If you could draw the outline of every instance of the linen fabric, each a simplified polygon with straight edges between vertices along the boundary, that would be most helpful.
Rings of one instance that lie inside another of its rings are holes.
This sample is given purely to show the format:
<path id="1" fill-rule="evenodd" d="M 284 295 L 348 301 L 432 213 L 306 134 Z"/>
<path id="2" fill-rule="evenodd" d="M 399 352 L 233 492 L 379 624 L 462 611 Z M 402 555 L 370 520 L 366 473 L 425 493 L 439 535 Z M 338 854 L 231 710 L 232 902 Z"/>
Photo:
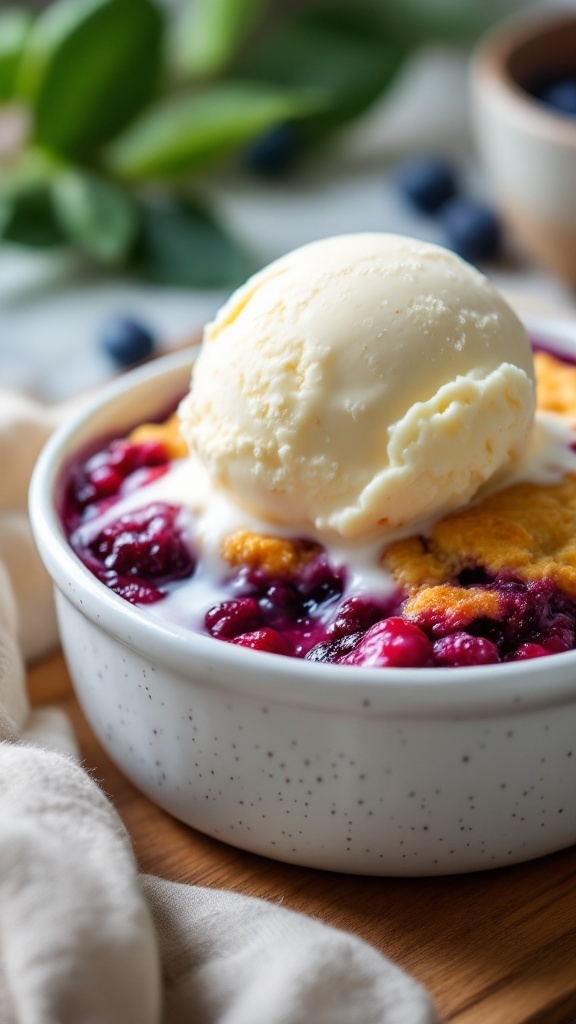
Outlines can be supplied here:
<path id="1" fill-rule="evenodd" d="M 30 709 L 25 686 L 25 659 L 43 654 L 57 643 L 50 583 L 36 553 L 26 514 L 27 482 L 39 448 L 66 410 L 47 410 L 26 399 L 0 393 L 0 673 L 0 1023 L 5 1024 L 432 1024 L 436 1019 L 430 996 L 416 981 L 367 944 L 349 934 L 268 902 L 224 891 L 174 883 L 138 873 L 130 839 L 114 807 L 80 763 L 69 720 L 55 708 Z"/>

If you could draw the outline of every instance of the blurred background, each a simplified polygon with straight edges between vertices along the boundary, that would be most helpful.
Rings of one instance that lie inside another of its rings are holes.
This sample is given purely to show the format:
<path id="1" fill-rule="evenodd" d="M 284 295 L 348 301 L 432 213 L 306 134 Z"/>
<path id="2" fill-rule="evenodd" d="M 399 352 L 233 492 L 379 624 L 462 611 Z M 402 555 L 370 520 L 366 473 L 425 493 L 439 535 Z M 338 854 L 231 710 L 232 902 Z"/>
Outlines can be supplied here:
<path id="1" fill-rule="evenodd" d="M 390 231 L 418 236 L 450 246 L 486 271 L 505 292 L 523 297 L 538 310 L 576 310 L 573 288 L 529 258 L 502 224 L 475 145 L 470 120 L 469 61 L 476 42 L 499 20 L 549 6 L 510 0 L 330 0 L 57 0 L 0 5 L 0 386 L 18 388 L 40 399 L 58 400 L 97 383 L 146 356 L 196 336 L 227 295 L 253 271 L 287 251 L 316 238 L 345 232 Z"/>

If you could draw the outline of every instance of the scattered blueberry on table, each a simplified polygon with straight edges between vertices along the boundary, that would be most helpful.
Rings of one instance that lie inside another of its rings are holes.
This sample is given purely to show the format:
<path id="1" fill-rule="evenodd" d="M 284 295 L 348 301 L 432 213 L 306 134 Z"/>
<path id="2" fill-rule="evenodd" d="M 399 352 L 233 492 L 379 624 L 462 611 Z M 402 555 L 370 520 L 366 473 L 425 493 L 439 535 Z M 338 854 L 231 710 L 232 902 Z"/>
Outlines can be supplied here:
<path id="1" fill-rule="evenodd" d="M 496 213 L 484 203 L 462 196 L 459 189 L 458 176 L 454 166 L 447 161 L 433 156 L 421 156 L 409 159 L 398 166 L 396 177 L 399 191 L 414 208 L 438 219 L 445 235 L 444 244 L 472 263 L 487 261 L 498 256 L 501 248 L 501 226 Z"/>
<path id="2" fill-rule="evenodd" d="M 440 213 L 440 219 L 446 233 L 446 240 L 451 249 L 472 263 L 479 261 L 492 259 L 498 255 L 501 239 L 500 223 L 495 213 L 486 205 L 473 200 L 456 197 L 444 205 Z"/>
<path id="3" fill-rule="evenodd" d="M 576 78 L 561 78 L 550 84 L 541 92 L 539 98 L 545 103 L 557 112 L 574 117 L 576 117 Z"/>
<path id="4" fill-rule="evenodd" d="M 98 339 L 100 347 L 112 360 L 119 368 L 126 368 L 152 355 L 156 348 L 156 339 L 150 328 L 145 324 L 134 318 L 126 316 L 114 316 L 105 321 L 101 327 Z"/>
<path id="5" fill-rule="evenodd" d="M 277 176 L 291 169 L 300 153 L 300 141 L 295 127 L 289 124 L 283 124 L 275 127 L 256 140 L 247 151 L 246 161 L 249 168 L 259 174 L 272 177 Z"/>
<path id="6" fill-rule="evenodd" d="M 452 166 L 445 161 L 434 157 L 418 157 L 406 161 L 399 166 L 397 174 L 398 185 L 405 198 L 417 209 L 426 213 L 434 213 L 449 199 L 455 195 L 457 188 L 456 175 Z"/>
<path id="7" fill-rule="evenodd" d="M 454 197 L 442 206 L 439 216 L 446 235 L 448 245 L 464 258 L 473 263 L 492 259 L 498 255 L 501 243 L 501 230 L 499 220 L 493 211 L 483 203 L 466 198 Z"/>

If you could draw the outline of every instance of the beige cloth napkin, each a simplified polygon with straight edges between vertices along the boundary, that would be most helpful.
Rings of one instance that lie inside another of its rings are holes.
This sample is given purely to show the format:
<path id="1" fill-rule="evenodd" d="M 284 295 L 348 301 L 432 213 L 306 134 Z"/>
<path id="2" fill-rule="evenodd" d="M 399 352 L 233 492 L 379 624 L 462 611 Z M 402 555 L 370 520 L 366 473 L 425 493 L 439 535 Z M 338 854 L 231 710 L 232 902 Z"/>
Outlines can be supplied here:
<path id="1" fill-rule="evenodd" d="M 26 695 L 24 657 L 42 653 L 55 640 L 51 588 L 35 553 L 25 511 L 27 480 L 36 454 L 62 412 L 49 413 L 29 401 L 0 392 L 0 561 L 0 653 L 0 1023 L 5 1024 L 208 1024 L 431 1024 L 437 1018 L 425 989 L 371 947 L 348 934 L 261 900 L 139 875 L 128 835 L 111 803 L 76 760 L 76 745 L 66 718 L 55 710 L 30 711 Z"/>

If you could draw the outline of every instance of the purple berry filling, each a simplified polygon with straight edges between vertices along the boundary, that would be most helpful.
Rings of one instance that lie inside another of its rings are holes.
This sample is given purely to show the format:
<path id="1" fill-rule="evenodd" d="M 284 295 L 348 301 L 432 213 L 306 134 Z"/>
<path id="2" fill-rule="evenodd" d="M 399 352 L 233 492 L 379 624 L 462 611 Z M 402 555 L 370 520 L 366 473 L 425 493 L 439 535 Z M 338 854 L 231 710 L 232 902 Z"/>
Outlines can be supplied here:
<path id="1" fill-rule="evenodd" d="M 104 569 L 120 576 L 137 577 L 146 580 L 174 580 L 190 576 L 194 566 L 192 556 L 176 526 L 176 518 L 179 511 L 178 507 L 160 503 L 155 503 L 121 517 L 102 529 L 87 545 L 87 550 Z"/>
<path id="2" fill-rule="evenodd" d="M 66 483 L 62 518 L 66 529 L 69 534 L 82 522 L 102 512 L 128 491 L 151 482 L 169 470 L 169 454 L 162 442 L 150 441 L 136 444 L 124 439 L 117 439 L 72 468 Z"/>
<path id="3" fill-rule="evenodd" d="M 161 600 L 174 582 L 189 577 L 195 570 L 195 557 L 184 537 L 178 522 L 180 511 L 179 507 L 161 502 L 154 502 L 112 520 L 97 533 L 87 539 L 81 528 L 109 509 L 127 494 L 143 488 L 166 473 L 169 467 L 169 455 L 164 445 L 156 440 L 137 444 L 119 438 L 73 467 L 69 473 L 64 492 L 62 519 L 72 547 L 92 573 L 106 585 L 131 603 L 147 605 Z"/>
<path id="4" fill-rule="evenodd" d="M 345 584 L 344 572 L 331 566 L 324 552 L 320 552 L 310 559 L 297 576 L 277 578 L 269 576 L 260 569 L 256 571 L 242 569 L 228 582 L 235 598 L 216 604 L 206 612 L 204 623 L 207 631 L 217 638 L 231 640 L 244 646 L 257 646 L 252 643 L 242 643 L 242 637 L 265 633 L 276 652 L 304 658 L 310 650 L 327 637 L 326 628 L 338 608 Z M 257 649 L 271 650 L 267 640 L 258 639 Z M 277 635 L 284 638 L 282 651 L 277 650 Z"/>
<path id="5" fill-rule="evenodd" d="M 87 567 L 106 585 L 131 603 L 150 604 L 162 599 L 166 592 L 168 585 L 191 576 L 195 568 L 195 559 L 177 522 L 180 510 L 177 506 L 157 502 L 115 519 L 87 542 L 82 542 L 73 534 L 70 542 Z"/>

